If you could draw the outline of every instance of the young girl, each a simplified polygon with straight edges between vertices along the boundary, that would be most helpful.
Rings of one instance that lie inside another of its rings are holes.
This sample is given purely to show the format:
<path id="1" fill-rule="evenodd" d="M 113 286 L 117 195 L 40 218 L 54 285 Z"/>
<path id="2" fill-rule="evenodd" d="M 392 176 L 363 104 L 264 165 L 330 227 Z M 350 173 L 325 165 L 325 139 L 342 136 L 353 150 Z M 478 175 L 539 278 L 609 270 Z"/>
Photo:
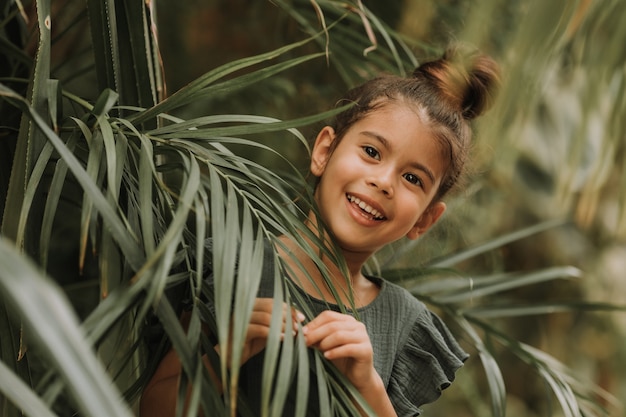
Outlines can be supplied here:
<path id="1" fill-rule="evenodd" d="M 295 306 L 314 313 L 309 322 L 297 310 L 293 317 L 308 347 L 321 352 L 354 386 L 377 416 L 417 416 L 423 404 L 434 401 L 451 382 L 467 357 L 440 319 L 404 289 L 381 278 L 364 275 L 362 269 L 368 258 L 383 246 L 402 238 L 416 239 L 427 231 L 445 211 L 444 195 L 455 186 L 462 172 L 471 139 L 470 122 L 487 108 L 498 80 L 496 64 L 488 57 L 451 48 L 442 58 L 420 65 L 410 77 L 381 76 L 349 91 L 339 104 L 355 104 L 336 117 L 334 124 L 322 128 L 315 141 L 310 168 L 318 180 L 314 195 L 320 217 L 311 214 L 308 220 L 311 230 L 317 235 L 325 229 L 322 239 L 330 240 L 341 250 L 349 276 L 327 257 L 322 257 L 338 292 L 331 293 L 318 266 L 290 239 L 282 237 L 274 248 L 285 263 L 290 278 L 306 306 Z M 262 371 L 262 354 L 268 337 L 273 303 L 272 277 L 262 280 L 248 330 L 242 361 L 240 386 L 253 404 L 258 401 Z M 144 392 L 141 403 L 141 416 L 173 416 L 181 367 L 173 349 L 165 357 Z M 357 314 L 342 313 L 337 304 L 353 305 Z M 308 409 L 309 415 L 315 415 L 315 409 Z M 216 373 L 209 369 L 218 383 Z"/>

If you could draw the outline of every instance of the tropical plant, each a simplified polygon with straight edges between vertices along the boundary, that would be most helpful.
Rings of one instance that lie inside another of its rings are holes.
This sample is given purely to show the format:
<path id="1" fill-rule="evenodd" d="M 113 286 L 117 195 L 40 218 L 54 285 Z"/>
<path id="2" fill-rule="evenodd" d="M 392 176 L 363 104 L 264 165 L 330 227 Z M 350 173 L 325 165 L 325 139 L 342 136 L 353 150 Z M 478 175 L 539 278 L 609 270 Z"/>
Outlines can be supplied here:
<path id="1" fill-rule="evenodd" d="M 391 28 L 358 1 L 274 2 L 308 34 L 273 50 L 229 62 L 211 70 L 170 95 L 164 94 L 154 2 L 89 0 L 85 6 L 39 0 L 23 7 L 21 2 L 6 2 L 2 7 L 0 110 L 3 127 L 0 136 L 0 207 L 3 211 L 0 247 L 0 330 L 2 415 L 67 415 L 76 412 L 96 416 L 129 416 L 143 385 L 165 347 L 158 336 L 165 333 L 182 360 L 184 371 L 180 394 L 192 383 L 191 404 L 219 415 L 250 414 L 236 388 L 240 346 L 263 264 L 263 244 L 281 234 L 312 237 L 302 219 L 311 208 L 307 181 L 297 163 L 284 156 L 284 148 L 309 150 L 301 129 L 325 119 L 333 113 L 317 111 L 285 121 L 266 115 L 197 114 L 197 103 L 226 98 L 265 84 L 315 60 L 328 60 L 340 83 L 350 85 L 381 70 L 405 73 L 417 64 L 412 42 Z M 491 304 L 488 296 L 557 279 L 581 277 L 581 269 L 568 265 L 528 271 L 489 267 L 490 273 L 476 273 L 480 257 L 545 231 L 558 230 L 571 219 L 568 205 L 553 216 L 558 219 L 507 230 L 494 239 L 488 230 L 480 237 L 489 242 L 463 251 L 453 235 L 450 243 L 436 233 L 417 247 L 405 243 L 379 254 L 369 268 L 404 285 L 455 322 L 482 359 L 493 416 L 505 416 L 505 377 L 498 362 L 496 342 L 532 366 L 552 390 L 565 416 L 602 415 L 593 384 L 577 384 L 568 369 L 541 350 L 520 342 L 492 322 L 493 318 L 534 315 L 561 310 L 612 310 L 620 306 L 576 300 L 533 302 L 528 305 Z M 578 9 L 532 3 L 534 14 L 506 34 L 517 55 L 509 58 L 511 72 L 494 115 L 480 131 L 485 138 L 513 137 L 527 124 L 520 118 L 518 80 L 537 82 L 544 61 L 557 71 L 564 56 L 580 57 L 586 69 L 590 58 L 580 48 L 582 27 L 620 26 L 612 21 L 624 8 L 621 2 L 607 1 L 584 10 L 581 26 L 573 27 Z M 355 415 L 354 389 L 318 356 L 309 361 L 301 337 L 288 337 L 280 344 L 276 325 L 266 350 L 267 366 L 263 383 L 266 414 L 279 414 L 291 382 L 306 399 L 309 366 L 316 367 L 322 415 Z M 624 105 L 623 60 L 610 59 L 598 71 L 602 88 L 620 87 L 611 96 L 614 110 L 603 124 L 609 127 L 606 161 L 617 163 L 622 151 L 620 118 Z M 233 331 L 231 364 L 216 356 L 200 327 L 204 296 L 216 297 L 216 323 L 208 323 L 222 344 L 229 343 L 227 328 Z M 213 385 L 200 358 L 206 352 L 227 383 L 223 399 Z M 596 188 L 580 197 L 586 208 L 594 206 L 592 199 L 606 182 L 600 165 L 587 170 Z M 282 262 L 276 256 L 277 303 L 298 296 L 281 276 Z M 184 332 L 178 319 L 181 287 L 191 300 L 189 330 Z M 464 38 L 478 44 L 487 44 L 485 30 L 468 25 Z M 217 277 L 215 294 L 208 294 L 202 278 L 208 262 Z M 480 22 L 484 13 L 503 6 L 492 0 L 474 11 L 469 21 Z M 609 46 L 615 54 L 626 35 L 623 27 Z M 280 139 L 280 151 L 266 144 L 267 133 Z M 537 14 L 562 25 L 534 25 Z M 546 39 L 542 48 L 528 49 L 535 37 Z M 490 186 L 486 180 L 469 197 L 480 195 Z M 583 92 L 599 100 L 601 92 L 587 88 Z M 425 255 L 417 266 L 413 258 L 416 249 Z M 158 333 L 154 344 L 149 332 L 156 327 Z M 207 255 L 205 239 L 214 242 Z M 500 174 L 503 166 L 495 163 L 493 171 Z M 75 10 L 71 18 L 59 11 Z M 534 69 L 524 72 L 524 61 Z M 304 416 L 303 400 L 297 413 Z M 537 164 L 515 165 L 525 169 Z M 586 143 L 582 134 L 576 144 Z"/>

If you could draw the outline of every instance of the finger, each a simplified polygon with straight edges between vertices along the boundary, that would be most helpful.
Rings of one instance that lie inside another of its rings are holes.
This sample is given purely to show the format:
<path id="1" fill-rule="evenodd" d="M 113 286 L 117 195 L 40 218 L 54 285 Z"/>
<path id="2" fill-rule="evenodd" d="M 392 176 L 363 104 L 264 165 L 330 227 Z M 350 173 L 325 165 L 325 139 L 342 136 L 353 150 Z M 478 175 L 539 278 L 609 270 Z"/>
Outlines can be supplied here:
<path id="1" fill-rule="evenodd" d="M 272 316 L 271 312 L 253 310 L 251 314 L 249 323 L 251 324 L 249 325 L 266 325 L 268 328 L 271 322 Z"/>
<path id="2" fill-rule="evenodd" d="M 270 328 L 273 318 L 272 310 L 268 310 L 265 302 L 261 302 L 257 304 L 259 308 L 252 311 L 250 319 L 250 325 L 262 325 Z M 304 320 L 304 315 L 294 308 L 290 307 L 291 315 L 291 323 L 287 325 L 287 308 L 286 305 L 283 309 L 283 313 L 281 325 L 281 334 L 289 330 L 297 332 L 299 328 L 299 324 Z"/>
<path id="3" fill-rule="evenodd" d="M 339 313 L 328 310 L 321 313 L 316 317 L 305 325 L 306 332 L 313 332 L 323 328 L 344 328 L 356 325 L 359 323 L 355 318 L 348 314 Z"/>
<path id="4" fill-rule="evenodd" d="M 272 312 L 274 304 L 274 300 L 271 298 L 256 298 L 254 303 L 253 310 L 255 311 L 259 311 Z"/>
<path id="5" fill-rule="evenodd" d="M 246 334 L 246 339 L 247 341 L 261 338 L 266 339 L 269 335 L 269 327 L 264 325 L 252 324 L 248 326 Z"/>
<path id="6" fill-rule="evenodd" d="M 373 361 L 373 354 L 371 346 L 367 343 L 362 343 L 358 342 L 354 343 L 332 345 L 330 348 L 320 348 L 320 350 L 328 360 L 347 359 L 351 359 L 357 362 L 370 365 Z"/>
<path id="7" fill-rule="evenodd" d="M 353 326 L 341 328 L 337 328 L 337 326 L 326 326 L 318 331 L 319 340 L 312 344 L 317 348 L 323 351 L 330 350 L 339 346 L 348 345 L 362 344 L 366 345 L 370 344 L 369 338 L 364 328 L 357 326 Z M 307 335 L 307 343 L 312 343 L 314 340 Z"/>
<path id="8" fill-rule="evenodd" d="M 257 326 L 264 327 L 267 331 L 268 336 L 269 334 L 269 330 L 272 324 L 272 314 L 264 311 L 253 311 L 250 318 L 249 327 Z M 285 316 L 283 316 L 283 320 L 279 323 L 280 329 L 280 333 L 283 334 L 288 330 L 293 331 L 297 331 L 297 326 L 294 324 L 288 326 L 285 320 Z"/>
<path id="9" fill-rule="evenodd" d="M 306 318 L 304 314 L 300 311 L 295 308 L 296 307 L 291 307 L 291 313 L 292 319 L 294 322 L 295 323 L 302 323 Z"/>
<path id="10" fill-rule="evenodd" d="M 286 303 L 282 303 L 281 309 L 274 311 L 274 300 L 270 298 L 257 298 L 254 303 L 252 311 L 254 313 L 261 313 L 266 314 L 270 316 L 275 313 L 281 315 L 284 321 L 286 317 L 288 309 Z"/>
<path id="11" fill-rule="evenodd" d="M 274 299 L 270 298 L 256 298 L 253 308 L 253 311 L 266 312 L 272 312 L 274 309 Z M 287 312 L 290 311 L 292 319 L 298 322 L 302 322 L 305 318 L 304 314 L 292 306 L 290 306 L 286 303 L 283 302 L 281 307 L 283 316 L 285 319 L 287 316 Z"/>
<path id="12" fill-rule="evenodd" d="M 324 349 L 328 349 L 333 346 L 344 343 L 352 343 L 361 340 L 370 341 L 364 325 L 356 320 L 342 317 L 338 317 L 337 320 L 326 322 L 320 325 L 319 321 L 313 327 L 308 324 L 302 329 L 306 342 L 308 346 L 313 346 Z"/>
<path id="13" fill-rule="evenodd" d="M 330 310 L 326 310 L 321 313 L 312 320 L 306 325 L 307 331 L 313 331 L 317 329 L 330 323 L 339 322 L 344 322 L 348 323 L 353 322 L 358 322 L 355 318 L 350 315 L 336 312 Z"/>

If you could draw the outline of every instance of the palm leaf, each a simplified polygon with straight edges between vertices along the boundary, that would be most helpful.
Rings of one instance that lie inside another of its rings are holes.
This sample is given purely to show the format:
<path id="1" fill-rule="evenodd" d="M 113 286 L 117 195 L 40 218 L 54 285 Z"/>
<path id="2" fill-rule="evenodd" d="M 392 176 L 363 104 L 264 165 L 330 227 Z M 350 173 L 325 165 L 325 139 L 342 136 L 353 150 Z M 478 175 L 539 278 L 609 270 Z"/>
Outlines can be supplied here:
<path id="1" fill-rule="evenodd" d="M 0 258 L 5 266 L 0 274 L 0 283 L 4 300 L 12 300 L 12 304 L 18 311 L 30 335 L 38 341 L 38 349 L 41 348 L 63 378 L 78 404 L 85 414 L 97 416 L 108 416 L 112 415 L 131 416 L 130 411 L 124 406 L 118 393 L 114 391 L 103 368 L 81 333 L 78 320 L 61 291 L 52 281 L 43 278 L 33 265 L 25 260 L 5 238 L 0 243 Z M 20 392 L 27 397 L 25 390 L 21 388 Z"/>
<path id="2" fill-rule="evenodd" d="M 85 191 L 90 197 L 99 213 L 107 219 L 108 226 L 115 230 L 115 237 L 122 240 L 118 242 L 123 249 L 127 257 L 127 261 L 137 269 L 142 264 L 143 256 L 132 242 L 132 238 L 127 235 L 126 229 L 117 216 L 114 210 L 108 203 L 105 196 L 101 193 L 100 188 L 96 185 L 77 159 L 67 148 L 61 140 L 56 134 L 43 120 L 28 103 L 27 101 L 4 86 L 0 85 L 0 95 L 9 98 L 14 99 L 20 106 L 33 120 L 37 127 L 45 134 L 47 139 L 54 145 L 56 150 L 61 156 Z"/>
<path id="3" fill-rule="evenodd" d="M 11 401 L 15 404 L 24 404 L 23 412 L 27 415 L 47 417 L 54 417 L 55 415 L 48 407 L 46 403 L 34 392 L 26 385 L 22 379 L 18 377 L 2 362 L 0 362 L 0 370 L 3 376 L 0 380 L 0 391 Z"/>

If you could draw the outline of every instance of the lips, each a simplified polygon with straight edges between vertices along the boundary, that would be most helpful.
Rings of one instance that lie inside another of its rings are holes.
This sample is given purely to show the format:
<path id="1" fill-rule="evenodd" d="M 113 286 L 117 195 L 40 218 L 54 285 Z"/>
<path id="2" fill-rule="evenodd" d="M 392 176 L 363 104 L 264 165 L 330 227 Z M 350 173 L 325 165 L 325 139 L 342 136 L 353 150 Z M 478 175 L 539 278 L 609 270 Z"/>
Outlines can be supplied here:
<path id="1" fill-rule="evenodd" d="M 347 194 L 346 196 L 349 201 L 353 204 L 357 206 L 364 212 L 370 215 L 373 220 L 384 220 L 386 219 L 384 215 L 376 209 L 374 208 L 357 197 Z"/>

